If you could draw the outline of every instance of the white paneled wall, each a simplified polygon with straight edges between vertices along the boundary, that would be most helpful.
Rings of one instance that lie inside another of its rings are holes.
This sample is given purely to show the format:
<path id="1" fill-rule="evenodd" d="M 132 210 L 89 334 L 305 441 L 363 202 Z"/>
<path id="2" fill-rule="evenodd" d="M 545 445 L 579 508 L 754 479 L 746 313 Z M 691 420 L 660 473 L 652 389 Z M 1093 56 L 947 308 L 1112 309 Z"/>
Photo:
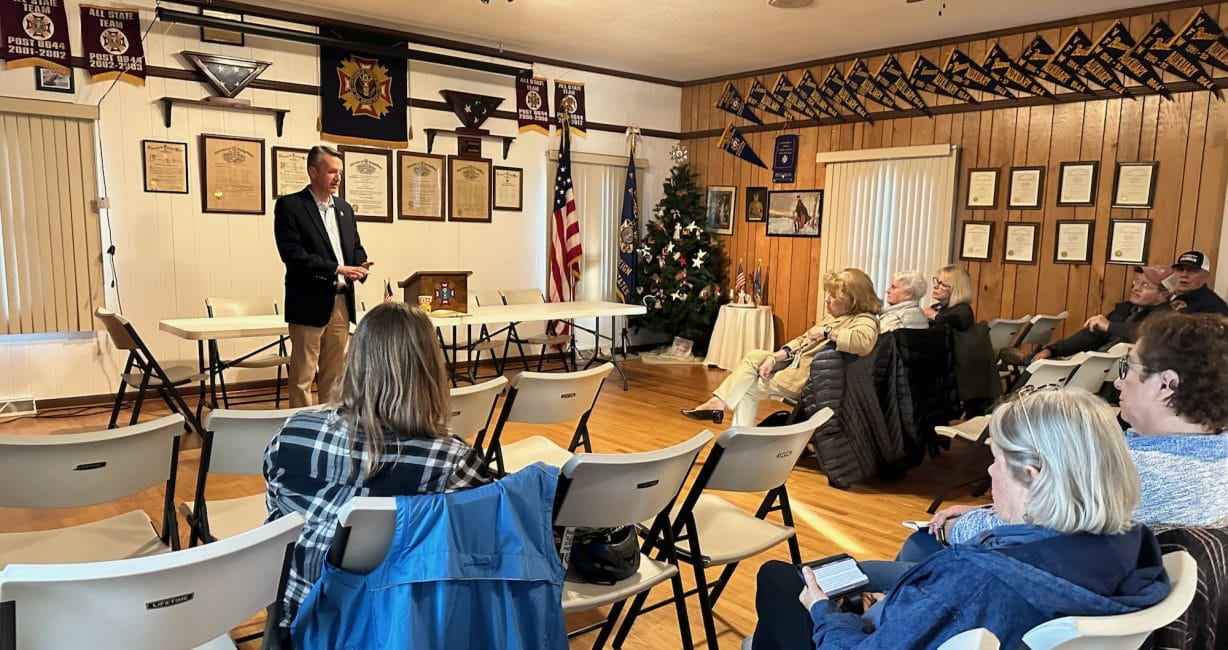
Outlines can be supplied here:
<path id="1" fill-rule="evenodd" d="M 274 296 L 281 302 L 283 269 L 275 249 L 272 231 L 271 167 L 266 161 L 268 198 L 266 215 L 222 215 L 201 213 L 198 134 L 213 133 L 264 138 L 267 153 L 272 146 L 306 147 L 317 143 L 318 97 L 249 88 L 240 96 L 254 105 L 289 109 L 283 137 L 278 138 L 270 116 L 232 111 L 175 107 L 171 129 L 163 126 L 159 97 L 201 98 L 211 93 L 200 83 L 150 77 L 144 89 L 125 84 L 90 84 L 84 71 L 76 71 L 76 96 L 35 92 L 32 69 L 0 70 L 0 95 L 85 103 L 102 102 L 98 138 L 106 195 L 110 200 L 110 230 L 103 222 L 103 247 L 114 242 L 117 291 L 108 287 L 112 271 L 107 263 L 108 306 L 122 309 L 164 364 L 196 363 L 196 346 L 157 331 L 158 319 L 205 316 L 204 296 Z M 374 266 L 370 283 L 359 288 L 358 298 L 371 304 L 381 299 L 383 279 L 399 280 L 419 269 L 472 269 L 471 290 L 483 292 L 511 287 L 544 286 L 548 179 L 545 154 L 555 139 L 523 133 L 503 161 L 498 143 L 485 143 L 484 155 L 498 164 L 524 168 L 524 212 L 495 212 L 492 224 L 423 223 L 359 224 L 359 231 Z M 111 392 L 122 361 L 103 334 L 0 337 L 0 397 L 31 396 L 41 399 Z M 673 131 L 679 130 L 681 89 L 538 64 L 535 75 L 585 83 L 590 121 Z M 249 36 L 243 48 L 199 42 L 197 28 L 157 23 L 144 43 L 148 65 L 187 68 L 177 54 L 184 50 L 223 53 L 272 62 L 262 79 L 317 85 L 319 73 L 315 47 Z M 410 96 L 440 101 L 439 89 L 457 89 L 505 97 L 503 110 L 515 110 L 512 78 L 411 62 Z M 141 139 L 188 141 L 190 193 L 182 195 L 142 192 Z M 651 162 L 640 192 L 646 206 L 658 202 L 672 141 L 645 137 L 636 153 Z M 452 128 L 460 124 L 452 114 L 411 108 L 412 151 L 426 151 L 424 128 Z M 573 138 L 573 151 L 626 156 L 626 143 L 622 134 L 591 132 L 587 138 Z M 80 54 L 77 0 L 68 0 L 74 54 Z M 494 118 L 484 125 L 496 134 L 516 134 L 515 122 Z M 443 136 L 435 142 L 434 153 L 455 153 L 455 140 Z M 226 342 L 223 355 L 249 347 L 250 343 Z M 140 1 L 144 21 L 152 19 L 152 3 Z M 566 52 L 550 52 L 548 57 L 566 59 Z"/>

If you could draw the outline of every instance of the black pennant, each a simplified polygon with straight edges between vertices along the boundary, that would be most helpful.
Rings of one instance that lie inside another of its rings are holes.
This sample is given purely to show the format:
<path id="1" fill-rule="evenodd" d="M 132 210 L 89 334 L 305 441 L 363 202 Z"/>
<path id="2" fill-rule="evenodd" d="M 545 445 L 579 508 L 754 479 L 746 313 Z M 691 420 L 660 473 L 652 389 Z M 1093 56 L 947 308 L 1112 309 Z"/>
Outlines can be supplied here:
<path id="1" fill-rule="evenodd" d="M 948 57 L 943 71 L 952 81 L 965 87 L 974 89 L 998 95 L 1010 99 L 1016 98 L 1005 85 L 993 77 L 983 68 L 959 49 L 954 49 Z"/>
<path id="2" fill-rule="evenodd" d="M 881 65 L 876 75 L 881 84 L 896 96 L 903 100 L 914 108 L 920 110 L 927 115 L 932 115 L 926 104 L 906 77 L 902 67 L 893 54 L 888 54 Z"/>
<path id="3" fill-rule="evenodd" d="M 821 117 L 796 91 L 796 87 L 785 74 L 781 73 L 778 77 L 772 93 L 788 110 L 802 116 L 817 120 Z"/>
<path id="4" fill-rule="evenodd" d="M 1134 51 L 1150 64 L 1189 80 L 1208 90 L 1212 90 L 1219 98 L 1220 94 L 1212 80 L 1196 61 L 1192 60 L 1181 51 L 1172 49 L 1168 43 L 1176 36 L 1164 20 L 1158 19 L 1136 46 Z"/>
<path id="5" fill-rule="evenodd" d="M 749 145 L 742 134 L 730 123 L 725 129 L 720 139 L 717 144 L 717 147 L 746 161 L 766 169 L 767 167 Z"/>
<path id="6" fill-rule="evenodd" d="M 1132 96 L 1111 71 L 1091 55 L 1092 44 L 1089 38 L 1080 28 L 1076 28 L 1066 39 L 1053 59 L 1054 64 L 1063 65 L 1065 69 L 1072 70 L 1094 81 L 1103 87 L 1122 96 Z"/>
<path id="7" fill-rule="evenodd" d="M 1151 89 L 1166 99 L 1171 99 L 1170 94 L 1157 73 L 1140 57 L 1133 51 L 1136 44 L 1126 27 L 1118 20 L 1107 29 L 1094 46 L 1093 53 L 1103 64 Z"/>
<path id="8" fill-rule="evenodd" d="M 832 97 L 851 112 L 860 117 L 873 123 L 868 111 L 850 90 L 845 79 L 838 69 L 834 67 L 829 72 L 822 85 L 825 96 Z"/>
<path id="9" fill-rule="evenodd" d="M 748 105 L 788 119 L 788 115 L 783 105 L 773 96 L 768 91 L 759 79 L 753 79 L 751 90 L 748 92 L 747 101 Z"/>
<path id="10" fill-rule="evenodd" d="M 996 42 L 987 55 L 982 68 L 997 80 L 1009 88 L 1034 95 L 1052 98 L 1052 94 L 1042 85 L 1034 79 L 1006 53 Z"/>
<path id="11" fill-rule="evenodd" d="M 795 92 L 799 93 L 804 101 L 816 112 L 835 118 L 839 118 L 841 114 L 831 105 L 820 92 L 818 83 L 808 68 L 803 74 L 795 88 Z"/>
<path id="12" fill-rule="evenodd" d="M 859 58 L 852 63 L 847 75 L 847 81 L 852 89 L 863 96 L 889 109 L 898 110 L 898 106 L 889 93 L 870 73 L 867 66 L 863 60 Z"/>
<path id="13" fill-rule="evenodd" d="M 1092 91 L 1077 76 L 1074 72 L 1065 70 L 1059 66 L 1052 65 L 1051 60 L 1055 53 L 1053 49 L 1042 36 L 1038 35 L 1025 49 L 1018 62 L 1021 67 L 1029 73 L 1076 92 L 1087 93 Z"/>
<path id="14" fill-rule="evenodd" d="M 918 55 L 911 72 L 910 79 L 913 85 L 924 90 L 956 99 L 972 104 L 978 103 L 969 93 L 949 78 L 936 66 L 924 56 Z"/>
<path id="15" fill-rule="evenodd" d="M 717 108 L 741 117 L 757 124 L 762 125 L 762 121 L 746 103 L 740 95 L 737 89 L 732 82 L 728 82 L 721 97 L 716 104 Z"/>
<path id="16" fill-rule="evenodd" d="M 1210 65 L 1221 70 L 1228 71 L 1228 40 L 1212 17 L 1202 9 L 1193 17 L 1170 44 L 1172 48 L 1180 50 L 1193 59 Z"/>

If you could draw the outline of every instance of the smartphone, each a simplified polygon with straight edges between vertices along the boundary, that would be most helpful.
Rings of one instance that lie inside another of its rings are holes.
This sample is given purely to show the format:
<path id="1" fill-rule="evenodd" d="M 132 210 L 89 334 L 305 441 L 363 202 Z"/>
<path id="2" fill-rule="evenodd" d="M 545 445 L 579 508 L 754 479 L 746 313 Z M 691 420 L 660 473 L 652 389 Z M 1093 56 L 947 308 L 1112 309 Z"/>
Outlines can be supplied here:
<path id="1" fill-rule="evenodd" d="M 811 567 L 820 588 L 832 599 L 861 589 L 869 584 L 869 578 L 861 569 L 855 559 L 845 554 L 840 554 L 834 556 L 798 565 L 797 570 L 804 583 L 805 579 L 802 569 L 807 566 Z"/>

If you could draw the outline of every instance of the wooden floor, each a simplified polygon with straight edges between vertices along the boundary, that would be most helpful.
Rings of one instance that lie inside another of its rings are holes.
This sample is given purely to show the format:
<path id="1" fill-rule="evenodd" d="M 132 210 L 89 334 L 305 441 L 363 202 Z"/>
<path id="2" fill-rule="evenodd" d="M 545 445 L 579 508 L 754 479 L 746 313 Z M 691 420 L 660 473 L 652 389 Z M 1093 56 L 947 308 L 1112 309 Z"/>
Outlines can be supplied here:
<path id="1" fill-rule="evenodd" d="M 813 559 L 844 551 L 860 559 L 892 558 L 908 532 L 899 522 L 926 517 L 925 508 L 936 490 L 958 466 L 965 453 L 982 454 L 988 466 L 988 451 L 957 443 L 953 451 L 929 460 L 900 480 L 871 482 L 846 491 L 831 488 L 811 460 L 803 460 L 788 482 L 803 558 Z M 625 364 L 631 390 L 623 392 L 615 376 L 607 381 L 590 422 L 594 451 L 612 453 L 648 450 L 665 447 L 690 438 L 704 428 L 703 424 L 682 417 L 678 410 L 704 401 L 726 373 L 696 365 L 655 365 L 632 359 Z M 787 545 L 782 546 L 742 563 L 716 608 L 717 636 L 722 647 L 735 649 L 754 629 L 754 572 L 767 559 L 788 559 Z M 0 531 L 27 531 L 79 523 L 137 508 L 145 509 L 157 522 L 162 491 L 155 489 L 122 502 L 81 510 L 34 511 L 0 508 Z M 0 421 L 1 434 L 50 434 L 76 432 L 105 427 L 110 409 L 96 408 L 43 413 L 40 418 Z M 624 646 L 629 649 L 678 647 L 678 632 L 673 608 L 662 608 L 640 618 Z M 189 501 L 194 490 L 200 443 L 194 436 L 184 442 L 176 500 Z M 209 485 L 210 498 L 232 497 L 263 491 L 261 479 L 235 476 Z M 565 446 L 571 433 L 565 426 L 508 425 L 507 442 L 534 434 L 546 435 Z M 690 601 L 691 628 L 697 644 L 703 643 L 704 633 L 696 602 Z M 601 611 L 568 616 L 569 630 L 598 620 Z M 723 495 L 752 512 L 758 502 L 759 495 Z M 595 632 L 572 640 L 571 648 L 591 647 Z M 955 502 L 984 503 L 963 493 Z M 166 413 L 149 407 L 142 420 Z M 764 402 L 763 416 L 782 405 Z M 250 623 L 243 631 L 255 630 L 257 623 Z M 657 592 L 669 593 L 664 585 Z"/>

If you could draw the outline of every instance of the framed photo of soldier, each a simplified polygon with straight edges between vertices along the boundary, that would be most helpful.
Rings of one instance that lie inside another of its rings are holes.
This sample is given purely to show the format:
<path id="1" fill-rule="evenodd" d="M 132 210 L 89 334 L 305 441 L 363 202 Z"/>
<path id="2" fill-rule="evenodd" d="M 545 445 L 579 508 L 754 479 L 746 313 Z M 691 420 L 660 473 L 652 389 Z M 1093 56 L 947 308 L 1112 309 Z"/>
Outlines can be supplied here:
<path id="1" fill-rule="evenodd" d="M 446 156 L 404 151 L 398 151 L 398 218 L 404 220 L 433 221 L 444 221 L 445 177 Z"/>
<path id="2" fill-rule="evenodd" d="M 821 218 L 823 203 L 823 190 L 787 190 L 769 192 L 767 232 L 767 236 L 817 237 L 821 236 Z"/>
<path id="3" fill-rule="evenodd" d="M 187 149 L 187 143 L 152 140 L 142 140 L 142 167 L 145 192 L 162 193 L 189 193 Z"/>
<path id="4" fill-rule="evenodd" d="M 1065 207 L 1094 206 L 1098 175 L 1098 161 L 1079 161 L 1077 162 L 1064 162 L 1060 164 L 1059 183 L 1057 205 Z"/>
<path id="5" fill-rule="evenodd" d="M 996 168 L 981 168 L 979 169 L 970 169 L 968 175 L 968 183 L 965 207 L 969 209 L 994 209 L 997 204 L 997 189 L 1000 170 Z"/>
<path id="6" fill-rule="evenodd" d="M 1028 167 L 1011 167 L 1010 174 L 1008 208 L 1013 209 L 1040 209 L 1043 198 L 1043 188 L 1044 168 L 1036 166 Z"/>
<path id="7" fill-rule="evenodd" d="M 1058 220 L 1056 226 L 1056 233 L 1053 259 L 1054 263 L 1077 264 L 1086 264 L 1091 262 L 1091 250 L 1094 233 L 1094 221 L 1088 220 Z"/>
<path id="8" fill-rule="evenodd" d="M 264 214 L 266 193 L 265 182 L 264 139 L 212 134 L 201 134 L 200 139 L 202 211 L 208 213 L 253 214 Z"/>
<path id="9" fill-rule="evenodd" d="M 342 146 L 338 149 L 342 155 L 343 171 L 339 195 L 352 206 L 356 221 L 393 222 L 391 199 L 392 191 L 392 150 L 352 146 Z"/>
<path id="10" fill-rule="evenodd" d="M 991 258 L 994 226 L 994 222 L 985 222 L 967 221 L 962 224 L 960 259 L 970 261 L 987 261 Z"/>
<path id="11" fill-rule="evenodd" d="M 1117 163 L 1116 173 L 1114 185 L 1112 207 L 1138 209 L 1147 209 L 1153 206 L 1155 191 L 1155 175 L 1159 162 L 1141 162 Z"/>
<path id="12" fill-rule="evenodd" d="M 274 199 L 300 191 L 311 183 L 307 170 L 308 149 L 285 147 L 271 147 L 274 194 Z"/>
<path id="13" fill-rule="evenodd" d="M 494 198 L 493 209 L 500 210 L 519 211 L 523 209 L 523 171 L 519 168 L 494 166 Z"/>
<path id="14" fill-rule="evenodd" d="M 1112 219 L 1110 223 L 1110 230 L 1108 240 L 1109 245 L 1107 261 L 1114 264 L 1141 265 L 1146 263 L 1149 245 L 1150 227 L 1150 221 L 1143 219 L 1139 220 L 1131 219 Z"/>
<path id="15" fill-rule="evenodd" d="M 766 187 L 756 187 L 747 187 L 745 191 L 745 206 L 744 217 L 746 222 L 765 222 L 768 203 L 768 191 Z"/>
<path id="16" fill-rule="evenodd" d="M 492 222 L 493 188 L 492 163 L 490 159 L 460 158 L 452 155 L 448 160 L 448 207 L 449 221 L 468 222 L 487 222 Z"/>
<path id="17" fill-rule="evenodd" d="M 1007 263 L 1026 264 L 1035 264 L 1037 260 L 1037 248 L 1039 241 L 1039 223 L 1035 222 L 1006 223 L 1004 241 L 1004 256 L 1003 261 Z"/>

